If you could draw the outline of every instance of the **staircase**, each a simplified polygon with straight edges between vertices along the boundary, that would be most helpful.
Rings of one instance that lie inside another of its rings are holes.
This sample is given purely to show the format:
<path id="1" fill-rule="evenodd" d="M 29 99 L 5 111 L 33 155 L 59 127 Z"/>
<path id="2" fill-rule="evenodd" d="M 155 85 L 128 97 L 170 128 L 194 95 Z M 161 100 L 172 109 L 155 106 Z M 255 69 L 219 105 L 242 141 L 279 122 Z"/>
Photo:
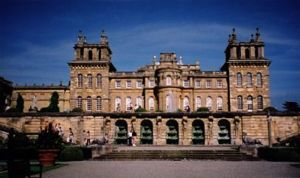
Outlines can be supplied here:
<path id="1" fill-rule="evenodd" d="M 162 147 L 163 146 L 157 147 L 120 147 L 116 148 L 110 153 L 94 158 L 96 160 L 185 160 L 183 159 L 192 160 L 226 160 L 231 161 L 254 160 L 258 160 L 248 155 L 244 153 L 240 153 L 237 148 L 227 147 L 207 147 L 209 146 L 201 147 L 182 147 L 178 146 L 168 147 L 170 146 Z"/>

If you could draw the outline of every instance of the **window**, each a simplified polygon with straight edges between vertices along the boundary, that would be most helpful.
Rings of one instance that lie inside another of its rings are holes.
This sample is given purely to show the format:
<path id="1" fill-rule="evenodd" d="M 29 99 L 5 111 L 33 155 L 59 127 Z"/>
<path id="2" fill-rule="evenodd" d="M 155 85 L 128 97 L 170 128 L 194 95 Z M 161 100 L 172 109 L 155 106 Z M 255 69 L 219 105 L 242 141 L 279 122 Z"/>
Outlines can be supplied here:
<path id="1" fill-rule="evenodd" d="M 237 87 L 242 87 L 242 74 L 241 73 L 237 73 Z"/>
<path id="2" fill-rule="evenodd" d="M 97 96 L 96 103 L 96 109 L 97 111 L 101 111 L 102 109 L 102 101 L 100 96 Z"/>
<path id="3" fill-rule="evenodd" d="M 172 78 L 169 76 L 167 76 L 166 79 L 166 85 L 168 86 L 172 85 Z"/>
<path id="4" fill-rule="evenodd" d="M 153 80 L 149 80 L 149 87 L 154 87 L 155 85 L 155 81 Z"/>
<path id="5" fill-rule="evenodd" d="M 201 86 L 200 80 L 196 80 L 195 82 L 195 86 L 196 88 L 200 88 Z"/>
<path id="6" fill-rule="evenodd" d="M 243 108 L 243 100 L 242 96 L 238 96 L 237 99 L 238 110 L 242 110 Z"/>
<path id="7" fill-rule="evenodd" d="M 211 82 L 211 80 L 207 80 L 206 83 L 206 88 L 211 88 L 212 87 Z"/>
<path id="8" fill-rule="evenodd" d="M 143 100 L 141 96 L 138 96 L 136 99 L 136 103 L 137 107 L 143 107 Z"/>
<path id="9" fill-rule="evenodd" d="M 92 99 L 89 95 L 87 98 L 87 104 L 86 109 L 87 111 L 91 111 L 92 109 Z"/>
<path id="10" fill-rule="evenodd" d="M 257 98 L 257 104 L 258 110 L 263 110 L 263 98 L 260 94 Z"/>
<path id="11" fill-rule="evenodd" d="M 247 99 L 248 111 L 251 111 L 249 112 L 253 111 L 253 97 L 252 96 L 248 96 Z"/>
<path id="12" fill-rule="evenodd" d="M 170 95 L 167 95 L 166 98 L 166 110 L 167 112 L 171 112 L 172 110 L 171 106 L 172 108 L 172 103 Z"/>
<path id="13" fill-rule="evenodd" d="M 218 96 L 220 97 L 217 97 L 217 110 L 223 110 L 223 101 L 222 97 Z"/>
<path id="14" fill-rule="evenodd" d="M 120 97 L 116 97 L 115 100 L 115 111 L 119 111 L 117 112 L 121 111 L 121 98 Z"/>
<path id="15" fill-rule="evenodd" d="M 183 109 L 188 112 L 190 111 L 189 97 L 185 96 L 183 100 Z"/>
<path id="16" fill-rule="evenodd" d="M 92 88 L 92 75 L 90 74 L 87 75 L 88 81 L 88 88 Z"/>
<path id="17" fill-rule="evenodd" d="M 88 55 L 88 60 L 92 60 L 93 58 L 93 54 L 92 50 L 89 50 Z"/>
<path id="18" fill-rule="evenodd" d="M 149 109 L 150 111 L 154 111 L 154 98 L 152 97 L 150 97 L 148 101 Z"/>
<path id="19" fill-rule="evenodd" d="M 96 81 L 97 88 L 102 88 L 102 75 L 101 74 L 97 74 L 97 79 L 96 77 L 97 83 Z"/>
<path id="20" fill-rule="evenodd" d="M 251 73 L 247 73 L 247 87 L 252 87 L 253 83 L 252 82 L 252 74 Z"/>
<path id="21" fill-rule="evenodd" d="M 250 58 L 250 52 L 249 48 L 246 48 L 245 51 L 245 58 L 248 59 Z"/>
<path id="22" fill-rule="evenodd" d="M 223 85 L 222 80 L 217 80 L 217 88 L 223 88 Z"/>
<path id="23" fill-rule="evenodd" d="M 132 83 L 131 80 L 127 80 L 126 83 L 126 88 L 131 88 L 132 87 Z"/>
<path id="24" fill-rule="evenodd" d="M 140 80 L 139 79 L 136 83 L 136 88 L 142 88 L 142 81 Z"/>
<path id="25" fill-rule="evenodd" d="M 184 80 L 183 83 L 184 88 L 185 87 L 189 87 L 189 80 Z"/>
<path id="26" fill-rule="evenodd" d="M 126 97 L 126 111 L 131 111 L 133 108 L 132 104 L 131 97 Z"/>
<path id="27" fill-rule="evenodd" d="M 83 97 L 79 96 L 77 98 L 77 106 L 78 108 L 82 108 L 82 98 Z"/>
<path id="28" fill-rule="evenodd" d="M 121 88 L 121 80 L 116 80 L 115 83 L 115 88 Z"/>
<path id="29" fill-rule="evenodd" d="M 201 97 L 199 96 L 196 97 L 195 106 L 196 110 L 201 107 Z"/>
<path id="30" fill-rule="evenodd" d="M 82 74 L 78 74 L 78 85 L 76 85 L 80 88 L 82 88 L 83 84 L 83 78 Z"/>
<path id="31" fill-rule="evenodd" d="M 262 87 L 262 74 L 261 73 L 257 73 L 257 87 Z"/>
<path id="32" fill-rule="evenodd" d="M 206 99 L 206 106 L 210 111 L 212 108 L 212 99 L 209 95 Z"/>

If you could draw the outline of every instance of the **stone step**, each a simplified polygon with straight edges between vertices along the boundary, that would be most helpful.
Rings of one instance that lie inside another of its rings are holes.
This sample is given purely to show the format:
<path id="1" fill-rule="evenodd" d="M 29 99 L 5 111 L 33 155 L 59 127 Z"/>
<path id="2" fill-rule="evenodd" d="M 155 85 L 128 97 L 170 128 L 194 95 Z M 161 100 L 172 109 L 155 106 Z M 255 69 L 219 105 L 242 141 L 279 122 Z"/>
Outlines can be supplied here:
<path id="1" fill-rule="evenodd" d="M 149 160 L 153 159 L 160 160 L 172 160 L 195 159 L 203 159 L 224 160 L 234 160 L 238 161 L 243 160 L 252 160 L 252 157 L 240 152 L 236 150 L 115 150 L 112 152 L 93 159 L 98 160 Z"/>

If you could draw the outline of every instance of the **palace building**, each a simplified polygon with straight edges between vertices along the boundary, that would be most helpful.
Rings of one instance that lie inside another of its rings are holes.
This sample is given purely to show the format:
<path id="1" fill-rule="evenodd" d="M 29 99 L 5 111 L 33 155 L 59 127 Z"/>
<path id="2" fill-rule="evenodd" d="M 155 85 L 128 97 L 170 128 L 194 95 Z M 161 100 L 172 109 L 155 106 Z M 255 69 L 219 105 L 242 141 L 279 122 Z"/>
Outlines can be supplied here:
<path id="1" fill-rule="evenodd" d="M 13 86 L 11 106 L 16 106 L 16 101 L 19 94 L 24 98 L 24 112 L 29 112 L 21 115 L 6 115 L 0 116 L 5 118 L 0 125 L 9 126 L 30 133 L 37 132 L 49 122 L 60 123 L 65 130 L 72 127 L 77 141 L 81 140 L 83 130 L 90 130 L 92 140 L 108 136 L 110 143 L 127 144 L 127 132 L 135 129 L 140 144 L 152 144 L 156 145 L 175 144 L 185 145 L 198 144 L 214 145 L 219 144 L 240 144 L 245 133 L 253 139 L 259 139 L 263 144 L 274 143 L 291 135 L 299 133 L 300 120 L 298 116 L 289 116 L 279 115 L 271 117 L 264 112 L 259 112 L 270 106 L 269 79 L 269 70 L 270 60 L 265 57 L 264 50 L 265 45 L 257 28 L 256 35 L 251 35 L 251 39 L 246 42 L 239 42 L 234 28 L 229 37 L 224 57 L 224 63 L 218 71 L 205 71 L 200 68 L 199 62 L 192 64 L 184 64 L 183 59 L 172 52 L 161 53 L 159 57 L 153 57 L 149 64 L 141 67 L 135 71 L 127 72 L 118 71 L 113 64 L 112 51 L 109 45 L 108 37 L 102 32 L 99 43 L 88 43 L 85 36 L 80 32 L 74 48 L 75 56 L 68 64 L 70 71 L 70 81 L 68 86 L 61 85 L 47 85 Z M 60 113 L 39 113 L 33 112 L 48 106 L 51 95 L 54 91 L 58 92 Z M 73 112 L 81 109 L 83 113 Z M 148 112 L 134 112 L 137 110 L 142 110 Z"/>
<path id="2" fill-rule="evenodd" d="M 70 70 L 70 82 L 69 86 L 58 85 L 26 86 L 15 86 L 13 91 L 12 104 L 15 105 L 18 93 L 22 95 L 25 101 L 25 112 L 34 108 L 39 109 L 48 106 L 52 91 L 58 91 L 60 99 L 59 106 L 61 111 L 70 111 L 76 108 L 81 108 L 86 112 L 131 112 L 138 108 L 143 108 L 149 112 L 169 112 L 184 111 L 193 112 L 202 107 L 206 107 L 213 112 L 225 112 L 229 111 L 234 112 L 252 112 L 261 111 L 270 105 L 269 88 L 269 70 L 270 60 L 265 57 L 264 52 L 264 43 L 261 38 L 258 28 L 255 35 L 247 42 L 239 42 L 234 28 L 229 38 L 227 46 L 225 50 L 225 61 L 219 71 L 203 71 L 200 67 L 199 62 L 192 64 L 183 64 L 182 57 L 177 57 L 175 53 L 161 53 L 158 59 L 155 55 L 151 63 L 131 72 L 119 72 L 113 64 L 112 55 L 112 51 L 109 45 L 108 37 L 102 32 L 99 42 L 95 44 L 87 42 L 86 38 L 80 31 L 77 42 L 74 47 L 75 53 L 74 58 L 68 63 Z"/>

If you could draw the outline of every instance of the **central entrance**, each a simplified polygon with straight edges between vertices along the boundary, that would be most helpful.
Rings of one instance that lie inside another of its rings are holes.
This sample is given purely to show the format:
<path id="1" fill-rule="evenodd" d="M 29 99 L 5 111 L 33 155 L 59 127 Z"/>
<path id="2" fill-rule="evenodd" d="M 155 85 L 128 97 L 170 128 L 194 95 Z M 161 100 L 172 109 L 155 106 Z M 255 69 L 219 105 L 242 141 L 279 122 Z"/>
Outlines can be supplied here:
<path id="1" fill-rule="evenodd" d="M 166 123 L 167 127 L 166 138 L 166 143 L 169 144 L 178 144 L 179 142 L 178 126 L 178 124 L 176 120 L 170 120 Z"/>
<path id="2" fill-rule="evenodd" d="M 116 144 L 127 144 L 127 122 L 124 120 L 118 120 L 115 124 L 116 131 L 115 134 L 115 140 Z"/>

